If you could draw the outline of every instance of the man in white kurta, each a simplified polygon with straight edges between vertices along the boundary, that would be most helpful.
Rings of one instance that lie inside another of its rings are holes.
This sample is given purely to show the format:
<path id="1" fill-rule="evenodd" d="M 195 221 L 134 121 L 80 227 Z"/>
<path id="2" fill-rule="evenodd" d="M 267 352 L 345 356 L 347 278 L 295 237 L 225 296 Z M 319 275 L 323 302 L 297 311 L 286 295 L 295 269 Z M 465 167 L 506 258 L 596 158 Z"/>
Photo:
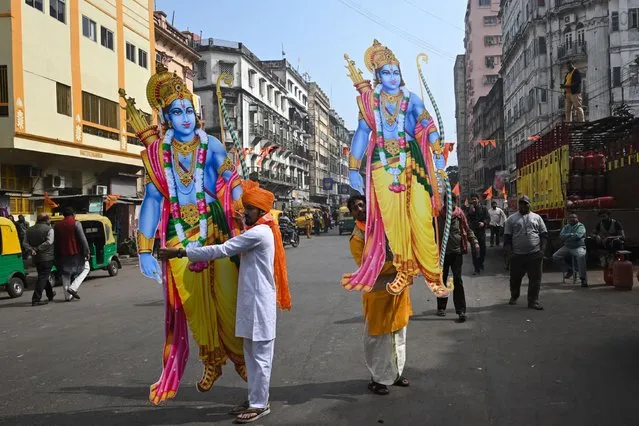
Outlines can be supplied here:
<path id="1" fill-rule="evenodd" d="M 199 247 L 160 249 L 160 256 L 166 258 L 187 256 L 192 263 L 240 255 L 235 335 L 244 339 L 244 355 L 247 371 L 248 393 L 248 403 L 238 407 L 236 420 L 239 424 L 252 422 L 270 413 L 269 398 L 269 388 L 276 333 L 276 308 L 290 309 L 290 295 L 288 291 L 285 256 L 279 228 L 271 215 L 266 213 L 271 209 L 274 198 L 273 194 L 260 188 L 255 182 L 248 181 L 242 184 L 243 192 L 244 215 L 235 217 L 240 221 L 241 234 L 228 240 L 223 244 Z"/>

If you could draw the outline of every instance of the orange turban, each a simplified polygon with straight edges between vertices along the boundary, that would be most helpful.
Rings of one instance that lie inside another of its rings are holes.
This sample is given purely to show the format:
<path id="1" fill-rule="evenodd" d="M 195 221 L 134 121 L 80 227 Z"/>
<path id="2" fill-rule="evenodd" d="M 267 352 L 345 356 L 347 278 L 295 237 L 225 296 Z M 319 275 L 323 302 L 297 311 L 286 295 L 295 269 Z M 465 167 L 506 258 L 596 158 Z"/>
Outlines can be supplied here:
<path id="1" fill-rule="evenodd" d="M 259 187 L 259 183 L 249 180 L 242 181 L 242 203 L 245 205 L 250 205 L 258 208 L 267 213 L 272 209 L 275 197 L 273 193 Z"/>

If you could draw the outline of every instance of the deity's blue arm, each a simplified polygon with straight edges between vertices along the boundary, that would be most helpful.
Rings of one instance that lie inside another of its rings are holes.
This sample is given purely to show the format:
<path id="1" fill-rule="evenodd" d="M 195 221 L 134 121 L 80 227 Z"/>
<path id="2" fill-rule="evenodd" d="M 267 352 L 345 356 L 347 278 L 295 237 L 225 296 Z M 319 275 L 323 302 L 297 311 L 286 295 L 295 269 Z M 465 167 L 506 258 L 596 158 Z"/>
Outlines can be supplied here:
<path id="1" fill-rule="evenodd" d="M 412 92 L 410 98 L 411 109 L 410 112 L 415 119 L 415 123 L 419 122 L 428 133 L 428 140 L 431 146 L 433 153 L 433 160 L 437 170 L 444 169 L 445 165 L 445 160 L 442 151 L 442 145 L 439 134 L 434 124 L 433 117 L 429 114 L 420 98 Z"/>
<path id="2" fill-rule="evenodd" d="M 146 238 L 154 238 L 159 221 L 163 197 L 153 183 L 147 183 L 145 189 L 145 194 L 140 208 L 139 225 L 139 230 Z"/>
<path id="3" fill-rule="evenodd" d="M 351 143 L 349 163 L 349 176 L 350 186 L 362 194 L 364 193 L 364 186 L 362 176 L 360 173 L 360 168 L 362 159 L 365 154 L 369 142 L 369 138 L 371 130 L 370 128 L 364 119 L 359 119 L 358 126 Z"/>
<path id="4" fill-rule="evenodd" d="M 227 153 L 222 143 L 216 138 L 212 136 L 208 136 L 209 144 L 209 152 L 213 154 L 213 165 L 216 175 L 226 160 L 228 158 Z M 232 188 L 232 194 L 233 200 L 238 200 L 241 198 L 242 190 L 240 184 Z M 228 183 L 233 173 L 232 169 L 222 170 L 220 176 Z"/>

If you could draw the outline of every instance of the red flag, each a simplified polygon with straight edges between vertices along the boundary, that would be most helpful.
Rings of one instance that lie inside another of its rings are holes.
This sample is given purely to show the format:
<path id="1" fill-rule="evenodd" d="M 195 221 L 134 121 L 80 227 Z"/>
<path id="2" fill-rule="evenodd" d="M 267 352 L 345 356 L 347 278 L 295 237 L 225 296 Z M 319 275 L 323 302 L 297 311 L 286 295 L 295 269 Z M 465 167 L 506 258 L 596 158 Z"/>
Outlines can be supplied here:
<path id="1" fill-rule="evenodd" d="M 460 188 L 459 181 L 455 186 L 452 191 L 452 193 L 458 196 L 460 195 Z"/>
<path id="2" fill-rule="evenodd" d="M 46 205 L 50 207 L 55 208 L 59 207 L 59 204 L 50 199 L 48 194 L 46 191 L 44 194 L 44 201 Z"/>
<path id="3" fill-rule="evenodd" d="M 444 145 L 443 153 L 445 161 L 446 164 L 448 159 L 449 153 L 453 151 L 455 143 L 453 142 L 446 142 Z"/>

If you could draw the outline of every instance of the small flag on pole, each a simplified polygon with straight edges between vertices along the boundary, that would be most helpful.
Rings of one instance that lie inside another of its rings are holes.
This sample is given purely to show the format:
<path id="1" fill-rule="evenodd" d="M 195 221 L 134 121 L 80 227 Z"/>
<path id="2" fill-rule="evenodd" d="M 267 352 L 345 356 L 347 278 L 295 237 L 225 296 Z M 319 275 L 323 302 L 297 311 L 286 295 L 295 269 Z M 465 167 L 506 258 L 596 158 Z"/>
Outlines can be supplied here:
<path id="1" fill-rule="evenodd" d="M 460 186 L 458 181 L 452 191 L 452 193 L 458 196 L 460 195 Z"/>
<path id="2" fill-rule="evenodd" d="M 485 190 L 483 194 L 487 197 L 484 198 L 487 200 L 491 200 L 493 196 L 492 186 L 489 186 L 486 191 Z"/>

